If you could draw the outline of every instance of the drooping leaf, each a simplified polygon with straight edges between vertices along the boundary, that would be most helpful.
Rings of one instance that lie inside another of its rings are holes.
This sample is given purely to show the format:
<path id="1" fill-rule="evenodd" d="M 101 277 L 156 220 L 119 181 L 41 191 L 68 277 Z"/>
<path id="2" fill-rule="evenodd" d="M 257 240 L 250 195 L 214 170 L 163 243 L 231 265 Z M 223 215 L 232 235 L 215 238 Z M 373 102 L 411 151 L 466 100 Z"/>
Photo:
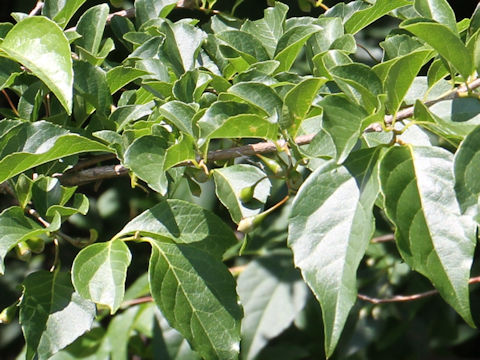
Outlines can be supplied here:
<path id="1" fill-rule="evenodd" d="M 270 193 L 271 185 L 264 172 L 259 169 L 258 167 L 246 164 L 239 164 L 228 167 L 214 170 L 214 176 L 216 187 L 216 193 L 220 201 L 227 207 L 234 222 L 239 223 L 242 218 L 253 216 L 261 212 Z M 253 197 L 249 201 L 245 203 L 241 200 L 240 195 L 241 191 L 248 187 L 253 187 Z"/>
<path id="2" fill-rule="evenodd" d="M 76 257 L 72 266 L 72 282 L 77 292 L 84 298 L 109 307 L 112 314 L 116 312 L 123 300 L 125 289 L 126 272 L 131 260 L 131 255 L 129 249 L 122 241 L 116 240 L 112 241 L 93 244 L 81 250 Z"/>
<path id="3" fill-rule="evenodd" d="M 118 238 L 129 234 L 133 234 L 138 231 L 140 235 L 169 239 L 181 244 L 187 244 L 196 246 L 210 253 L 216 257 L 221 257 L 226 250 L 237 242 L 234 234 L 230 227 L 229 227 L 214 214 L 194 204 L 179 200 L 168 200 L 162 202 L 141 214 L 129 222 L 114 238 Z"/>
<path id="4" fill-rule="evenodd" d="M 454 190 L 453 157 L 448 151 L 437 147 L 425 147 L 403 146 L 391 148 L 382 160 L 380 174 L 382 190 L 385 196 L 386 213 L 396 226 L 395 237 L 399 251 L 408 265 L 428 278 L 447 302 L 463 317 L 468 324 L 474 326 L 470 311 L 468 281 L 476 240 L 475 233 L 477 224 L 469 217 L 461 214 Z"/>
<path id="5" fill-rule="evenodd" d="M 379 191 L 377 165 L 381 150 L 377 148 L 355 152 L 341 167 L 332 160 L 314 171 L 301 186 L 294 201 L 289 221 L 288 242 L 294 253 L 295 265 L 301 269 L 303 277 L 321 304 L 325 333 L 325 349 L 328 357 L 332 354 L 338 342 L 350 309 L 354 305 L 357 293 L 356 284 L 356 270 L 363 256 L 374 229 L 372 209 Z"/>
<path id="6" fill-rule="evenodd" d="M 45 121 L 38 121 L 34 123 L 22 123 L 15 127 L 15 131 L 9 131 L 8 138 L 4 136 L 0 138 L 0 156 L 0 183 L 20 173 L 33 167 L 47 162 L 78 153 L 98 151 L 112 152 L 109 148 L 100 143 L 72 133 L 70 133 L 66 130 Z"/>
<path id="7" fill-rule="evenodd" d="M 225 265 L 208 253 L 184 244 L 175 244 L 156 241 L 151 241 L 152 251 L 149 268 L 150 284 L 153 298 L 170 324 L 178 330 L 201 356 L 207 359 L 232 360 L 238 358 L 240 337 L 240 320 L 242 316 L 242 310 L 238 304 L 235 289 L 235 281 Z"/>
<path id="8" fill-rule="evenodd" d="M 283 332 L 292 322 L 305 305 L 308 295 L 307 289 L 299 273 L 294 267 L 289 255 L 275 254 L 252 261 L 239 276 L 237 282 L 237 289 L 245 314 L 242 323 L 242 346 L 241 359 L 255 359 L 266 345 L 269 340 L 274 338 Z"/>
<path id="9" fill-rule="evenodd" d="M 9 31 L 0 45 L 0 49 L 3 54 L 27 67 L 31 72 L 46 84 L 49 89 L 53 92 L 69 115 L 72 111 L 73 73 L 70 46 L 68 40 L 59 26 L 55 23 L 47 18 L 39 16 L 27 18 L 18 23 Z"/>
<path id="10" fill-rule="evenodd" d="M 76 41 L 76 45 L 87 51 L 89 53 L 93 55 L 97 55 L 99 50 L 102 39 L 107 18 L 109 12 L 109 8 L 107 4 L 99 4 L 88 9 L 80 18 L 77 24 L 76 30 L 82 37 Z"/>
<path id="11" fill-rule="evenodd" d="M 39 271 L 29 275 L 23 282 L 24 290 L 20 307 L 20 320 L 26 341 L 26 359 L 31 360 L 36 353 L 39 360 L 46 360 L 52 355 L 71 343 L 82 334 L 90 329 L 95 315 L 95 305 L 75 292 L 72 286 L 69 273 L 63 272 L 55 272 Z"/>

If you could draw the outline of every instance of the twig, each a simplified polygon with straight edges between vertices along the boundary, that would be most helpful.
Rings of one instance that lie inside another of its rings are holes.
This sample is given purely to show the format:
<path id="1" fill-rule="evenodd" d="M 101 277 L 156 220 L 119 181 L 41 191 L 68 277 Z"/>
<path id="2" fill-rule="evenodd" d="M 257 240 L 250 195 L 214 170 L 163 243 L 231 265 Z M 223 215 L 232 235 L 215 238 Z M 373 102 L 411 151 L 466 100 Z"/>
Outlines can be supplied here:
<path id="1" fill-rule="evenodd" d="M 376 58 L 375 57 L 366 47 L 358 43 L 357 42 L 357 46 L 366 52 L 369 57 L 375 62 L 376 62 L 377 64 L 381 62 Z"/>
<path id="2" fill-rule="evenodd" d="M 28 15 L 30 16 L 34 16 L 38 14 L 41 9 L 43 8 L 44 4 L 43 0 L 38 0 L 34 8 L 30 11 Z"/>
<path id="3" fill-rule="evenodd" d="M 151 296 L 147 296 L 138 298 L 135 299 L 127 300 L 122 303 L 121 308 L 125 308 L 136 305 L 146 303 L 153 302 L 153 297 Z"/>
<path id="4" fill-rule="evenodd" d="M 12 110 L 15 114 L 15 115 L 19 117 L 20 116 L 16 108 L 8 94 L 3 88 L 2 90 L 1 90 L 5 97 L 8 103 Z"/>
<path id="5" fill-rule="evenodd" d="M 371 243 L 380 243 L 393 241 L 395 238 L 394 239 L 394 234 L 387 234 L 381 236 L 375 237 L 371 239 Z"/>
<path id="6" fill-rule="evenodd" d="M 122 17 L 131 18 L 135 16 L 135 10 L 134 8 L 130 8 L 130 9 L 118 11 L 110 14 L 107 17 L 107 23 L 110 23 L 112 19 L 114 16 L 118 16 Z"/>
<path id="7" fill-rule="evenodd" d="M 416 294 L 408 295 L 399 295 L 388 298 L 380 299 L 382 298 L 375 298 L 362 294 L 358 294 L 357 297 L 362 300 L 374 304 L 392 303 L 397 302 L 405 302 L 412 301 L 432 296 L 438 294 L 438 290 L 434 289 L 436 290 L 432 290 Z M 471 284 L 476 283 L 480 283 L 480 276 L 469 279 L 471 280 L 467 283 Z"/>
<path id="8" fill-rule="evenodd" d="M 77 172 L 83 169 L 87 168 L 100 162 L 114 159 L 117 157 L 113 154 L 104 154 L 102 155 L 98 155 L 80 162 L 67 171 L 67 173 L 70 173 Z"/>

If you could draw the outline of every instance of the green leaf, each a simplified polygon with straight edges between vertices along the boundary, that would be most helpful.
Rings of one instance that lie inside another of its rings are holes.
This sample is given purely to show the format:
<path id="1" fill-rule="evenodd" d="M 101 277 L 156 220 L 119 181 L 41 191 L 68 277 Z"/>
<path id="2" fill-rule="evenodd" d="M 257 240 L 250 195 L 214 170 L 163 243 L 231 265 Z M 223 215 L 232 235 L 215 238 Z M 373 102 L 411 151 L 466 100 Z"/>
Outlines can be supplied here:
<path id="1" fill-rule="evenodd" d="M 476 128 L 480 123 L 480 103 L 477 99 L 469 98 L 457 98 L 457 99 L 442 101 L 433 105 L 429 109 L 430 113 L 434 115 L 434 121 L 440 126 L 442 130 L 457 137 L 463 138 Z"/>
<path id="2" fill-rule="evenodd" d="M 0 275 L 3 275 L 5 270 L 4 259 L 7 253 L 11 250 L 19 243 L 28 239 L 36 237 L 40 235 L 49 233 L 50 231 L 54 231 L 58 229 L 59 223 L 52 224 L 50 228 L 44 228 L 31 219 L 25 216 L 23 210 L 19 207 L 15 206 L 4 210 L 0 215 Z"/>
<path id="3" fill-rule="evenodd" d="M 385 208 L 388 216 L 396 226 L 395 237 L 400 254 L 408 265 L 428 278 L 447 302 L 462 316 L 469 325 L 474 326 L 470 311 L 468 281 L 476 240 L 476 224 L 470 217 L 461 215 L 454 190 L 453 157 L 448 151 L 437 147 L 423 147 L 403 146 L 391 148 L 382 160 L 380 174 L 382 190 L 385 196 Z"/>
<path id="4" fill-rule="evenodd" d="M 167 194 L 168 186 L 168 180 L 164 171 L 164 165 L 166 149 L 166 144 L 164 138 L 157 136 L 150 135 L 148 136 L 143 136 L 135 140 L 126 150 L 124 156 L 124 165 L 134 172 L 134 174 L 147 183 L 149 187 L 163 195 Z"/>
<path id="5" fill-rule="evenodd" d="M 303 25 L 294 27 L 284 33 L 279 40 L 275 52 L 274 60 L 280 61 L 280 64 L 276 71 L 278 73 L 289 70 L 293 64 L 303 46 L 312 35 L 323 30 L 322 27 L 313 24 L 309 25 Z"/>
<path id="6" fill-rule="evenodd" d="M 225 265 L 208 253 L 187 245 L 166 243 L 158 241 L 151 241 L 152 249 L 149 271 L 152 296 L 166 318 L 189 342 L 194 350 L 198 352 L 203 358 L 225 360 L 238 358 L 240 337 L 240 320 L 242 316 L 242 310 L 238 304 L 235 289 L 235 281 Z"/>
<path id="7" fill-rule="evenodd" d="M 109 120 L 117 124 L 117 131 L 120 132 L 127 126 L 131 123 L 137 120 L 147 116 L 152 113 L 152 107 L 154 106 L 154 102 L 152 101 L 142 105 L 128 105 L 117 107 L 114 112 L 110 115 Z"/>
<path id="8" fill-rule="evenodd" d="M 282 100 L 272 88 L 264 84 L 257 82 L 245 82 L 241 83 L 238 83 L 232 86 L 228 89 L 228 93 L 234 94 L 252 106 L 260 108 L 274 121 L 276 121 L 281 113 L 283 103 Z"/>
<path id="9" fill-rule="evenodd" d="M 237 243 L 236 237 L 230 227 L 225 224 L 221 219 L 214 214 L 194 204 L 179 200 L 167 200 L 160 203 L 131 220 L 115 237 L 115 239 L 120 237 L 138 232 L 142 235 L 162 239 L 170 239 L 180 244 L 187 244 L 195 246 L 208 252 L 219 259 L 228 248 Z"/>
<path id="10" fill-rule="evenodd" d="M 472 132 L 468 134 L 460 145 L 455 155 L 454 162 L 455 186 L 455 191 L 462 213 L 466 213 L 476 218 L 477 224 L 479 221 L 478 217 L 479 209 L 479 203 L 480 187 L 478 174 L 477 172 L 480 160 L 480 127 L 476 127 Z"/>
<path id="11" fill-rule="evenodd" d="M 74 87 L 75 91 L 96 108 L 98 114 L 105 116 L 109 114 L 113 102 L 108 85 L 105 72 L 100 68 L 85 61 L 75 61 L 73 66 L 75 77 Z"/>
<path id="12" fill-rule="evenodd" d="M 87 0 L 45 0 L 44 5 L 42 9 L 42 14 L 52 19 L 63 28 L 67 25 L 69 21 L 75 13 L 83 4 Z"/>
<path id="13" fill-rule="evenodd" d="M 7 58 L 0 57 L 0 90 L 6 88 L 10 86 L 18 75 L 22 72 L 21 68 L 19 64 Z"/>
<path id="14" fill-rule="evenodd" d="M 389 69 L 384 83 L 387 96 L 386 106 L 390 114 L 395 114 L 400 109 L 403 100 L 415 78 L 431 54 L 431 51 L 425 50 L 413 51 L 409 54 L 396 59 L 393 65 Z"/>
<path id="15" fill-rule="evenodd" d="M 338 342 L 349 312 L 356 300 L 357 291 L 356 284 L 356 271 L 370 240 L 374 230 L 373 206 L 379 191 L 377 164 L 381 151 L 377 148 L 355 152 L 341 167 L 331 160 L 314 171 L 301 186 L 293 203 L 288 230 L 288 243 L 294 254 L 295 265 L 301 269 L 303 277 L 321 304 L 325 331 L 325 348 L 327 357 L 331 356 Z"/>
<path id="16" fill-rule="evenodd" d="M 246 164 L 238 164 L 223 168 L 214 170 L 214 176 L 216 187 L 216 193 L 218 198 L 229 211 L 234 222 L 238 224 L 242 218 L 253 216 L 261 212 L 270 193 L 271 184 L 265 173 L 255 166 Z M 245 203 L 240 199 L 240 193 L 244 188 L 254 186 L 252 201 Z"/>
<path id="17" fill-rule="evenodd" d="M 465 80 L 470 76 L 474 69 L 472 56 L 460 38 L 446 26 L 444 25 L 432 22 L 423 22 L 420 18 L 419 22 L 408 23 L 408 21 L 400 24 L 400 28 L 404 29 L 412 33 L 432 47 L 443 57 L 452 64 Z"/>
<path id="18" fill-rule="evenodd" d="M 344 23 L 346 32 L 351 34 L 355 34 L 362 29 L 376 20 L 393 10 L 399 8 L 403 6 L 410 5 L 411 2 L 408 0 L 377 0 L 373 5 L 365 9 L 354 12 L 352 16 Z"/>
<path id="19" fill-rule="evenodd" d="M 240 29 L 254 36 L 260 41 L 271 59 L 274 55 L 276 46 L 284 31 L 284 26 L 286 15 L 288 10 L 288 6 L 280 2 L 275 2 L 275 7 L 271 7 L 264 10 L 264 18 L 256 21 L 251 21 L 247 19 Z"/>
<path id="20" fill-rule="evenodd" d="M 241 359 L 255 359 L 270 340 L 276 337 L 289 327 L 299 312 L 303 309 L 308 298 L 308 291 L 298 271 L 294 268 L 289 255 L 276 254 L 265 257 L 261 257 L 249 263 L 239 276 L 237 282 L 237 289 L 241 303 L 243 304 L 245 315 L 242 321 L 242 344 Z"/>
<path id="21" fill-rule="evenodd" d="M 192 136 L 192 137 L 196 137 L 193 119 L 197 111 L 196 107 L 179 101 L 174 100 L 166 103 L 158 108 L 160 114 L 164 116 L 168 121 L 181 131 Z"/>
<path id="22" fill-rule="evenodd" d="M 109 11 L 109 8 L 107 4 L 99 4 L 88 9 L 80 18 L 75 29 L 82 37 L 76 41 L 76 45 L 87 51 L 89 53 L 93 55 L 97 55 L 100 47 Z"/>
<path id="23" fill-rule="evenodd" d="M 55 272 L 39 271 L 29 275 L 23 282 L 24 290 L 20 305 L 20 321 L 26 342 L 26 359 L 31 360 L 36 353 L 39 360 L 47 359 L 52 355 L 71 343 L 82 334 L 90 329 L 95 315 L 95 307 L 93 303 L 80 297 L 74 290 L 72 286 L 69 272 Z"/>
<path id="24" fill-rule="evenodd" d="M 327 96 L 317 104 L 323 108 L 323 114 L 322 127 L 331 138 L 335 151 L 335 157 L 338 163 L 342 163 L 347 157 L 357 142 L 359 137 L 363 119 L 366 118 L 367 114 L 360 105 L 354 104 L 341 95 Z"/>
<path id="25" fill-rule="evenodd" d="M 166 18 L 169 13 L 175 8 L 177 0 L 135 0 L 135 16 L 138 26 L 146 22 L 151 19 L 157 19 L 158 17 L 162 18 Z"/>
<path id="26" fill-rule="evenodd" d="M 126 272 L 131 260 L 131 255 L 129 249 L 122 241 L 115 240 L 107 242 L 93 244 L 81 250 L 76 257 L 72 266 L 72 281 L 76 291 L 84 298 L 109 307 L 111 314 L 115 313 L 120 306 L 124 296 L 125 286 Z"/>
<path id="27" fill-rule="evenodd" d="M 446 0 L 414 0 L 414 6 L 415 10 L 422 16 L 436 21 L 441 24 L 445 25 L 451 30 L 455 33 L 457 33 L 457 27 L 456 18 L 454 12 Z"/>
<path id="28" fill-rule="evenodd" d="M 188 103 L 199 102 L 199 100 L 206 87 L 208 86 L 212 78 L 208 75 L 195 69 L 188 71 L 179 78 L 174 84 L 172 91 L 173 95 L 179 100 Z"/>
<path id="29" fill-rule="evenodd" d="M 23 123 L 15 128 L 15 131 L 10 131 L 10 137 L 8 141 L 5 137 L 0 138 L 0 149 L 4 148 L 0 153 L 0 183 L 26 170 L 44 163 L 74 154 L 85 152 L 99 151 L 112 152 L 109 148 L 100 143 L 75 134 L 69 133 L 68 131 L 44 121 L 38 121 L 34 123 Z M 3 148 L 6 145 L 5 140 L 7 140 L 9 147 Z"/>
<path id="30" fill-rule="evenodd" d="M 26 67 L 36 76 L 46 84 L 49 89 L 53 92 L 67 112 L 70 116 L 72 109 L 72 99 L 73 77 L 72 61 L 69 42 L 60 27 L 55 23 L 47 18 L 39 16 L 27 18 L 18 23 L 8 32 L 0 46 L 0 50 L 6 54 L 6 56 L 20 63 Z"/>
<path id="31" fill-rule="evenodd" d="M 383 62 L 402 56 L 407 55 L 414 51 L 418 50 L 426 47 L 421 42 L 417 40 L 413 37 L 409 35 L 404 34 L 388 36 L 384 41 L 379 44 L 384 49 L 384 53 Z"/>
<path id="32" fill-rule="evenodd" d="M 118 66 L 109 70 L 106 74 L 106 80 L 111 94 L 113 94 L 129 83 L 145 75 L 149 74 L 148 72 L 143 70 L 129 67 L 122 66 Z"/>
<path id="33" fill-rule="evenodd" d="M 196 161 L 195 143 L 194 139 L 190 136 L 186 134 L 181 134 L 181 136 L 177 139 L 177 143 L 169 147 L 167 150 L 164 162 L 164 169 L 165 171 L 178 164 L 187 161 Z"/>

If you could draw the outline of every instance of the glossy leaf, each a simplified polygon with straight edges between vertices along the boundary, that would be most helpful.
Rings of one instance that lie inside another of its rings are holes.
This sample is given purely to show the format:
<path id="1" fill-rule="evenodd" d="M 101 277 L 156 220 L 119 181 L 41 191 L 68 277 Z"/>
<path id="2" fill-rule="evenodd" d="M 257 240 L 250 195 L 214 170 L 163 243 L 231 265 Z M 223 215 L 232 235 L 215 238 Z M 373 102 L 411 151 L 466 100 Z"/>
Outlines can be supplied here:
<path id="1" fill-rule="evenodd" d="M 377 167 L 380 149 L 369 149 L 352 154 L 343 166 L 338 166 L 332 160 L 315 170 L 302 185 L 294 201 L 289 221 L 288 242 L 294 253 L 295 265 L 301 269 L 303 277 L 321 304 L 325 331 L 325 349 L 328 357 L 332 354 L 336 346 L 350 310 L 356 299 L 356 271 L 366 249 L 374 229 L 373 206 L 379 191 Z"/>
<path id="2" fill-rule="evenodd" d="M 71 343 L 90 328 L 93 322 L 95 314 L 95 305 L 79 296 L 74 290 L 72 286 L 69 272 L 55 272 L 39 271 L 29 275 L 23 282 L 24 290 L 20 307 L 20 320 L 26 341 L 26 359 L 33 359 L 36 352 L 39 360 L 47 359 L 52 355 Z"/>
<path id="3" fill-rule="evenodd" d="M 195 143 L 194 139 L 190 135 L 182 134 L 177 141 L 177 143 L 173 145 L 168 148 L 165 156 L 164 167 L 165 171 L 178 164 L 182 163 L 186 161 L 192 161 L 192 162 L 197 160 L 195 149 Z"/>
<path id="4" fill-rule="evenodd" d="M 480 104 L 478 100 L 471 98 L 457 98 L 459 99 L 448 100 L 440 102 L 431 106 L 429 110 L 434 116 L 434 121 L 440 126 L 442 130 L 454 136 L 462 138 L 469 134 L 472 131 L 480 124 L 480 117 L 479 112 L 480 108 Z"/>
<path id="5" fill-rule="evenodd" d="M 457 32 L 457 27 L 455 14 L 449 4 L 446 0 L 414 0 L 414 6 L 415 10 L 422 16 L 436 21 L 441 24 L 445 25 L 451 30 L 455 33 Z"/>
<path id="6" fill-rule="evenodd" d="M 277 336 L 290 326 L 294 319 L 303 308 L 308 297 L 308 292 L 299 273 L 294 267 L 288 255 L 276 254 L 260 258 L 249 263 L 239 276 L 237 282 L 237 289 L 240 300 L 244 308 L 245 316 L 242 322 L 242 344 L 241 359 L 255 359 L 270 340 Z"/>
<path id="7" fill-rule="evenodd" d="M 107 18 L 109 12 L 109 8 L 107 4 L 99 4 L 88 9 L 80 18 L 77 25 L 76 31 L 83 37 L 76 41 L 77 45 L 92 55 L 97 55 L 99 50 Z"/>
<path id="8" fill-rule="evenodd" d="M 27 67 L 31 72 L 46 84 L 49 89 L 53 92 L 67 112 L 71 115 L 72 107 L 72 99 L 73 77 L 72 61 L 69 42 L 63 32 L 57 24 L 45 17 L 29 17 L 18 23 L 9 31 L 0 45 L 0 49 L 5 55 Z"/>
<path id="9" fill-rule="evenodd" d="M 81 250 L 76 257 L 72 266 L 72 282 L 77 292 L 84 298 L 109 307 L 112 314 L 118 310 L 123 299 L 125 287 L 126 272 L 131 260 L 131 255 L 127 246 L 119 240 L 93 244 Z"/>
<path id="10" fill-rule="evenodd" d="M 148 72 L 140 69 L 127 67 L 123 66 L 118 66 L 113 68 L 106 73 L 106 80 L 111 94 L 113 94 L 129 83 L 143 76 L 148 74 Z"/>
<path id="11" fill-rule="evenodd" d="M 410 32 L 431 46 L 442 56 L 455 67 L 464 79 L 467 79 L 469 75 L 473 72 L 473 60 L 471 55 L 464 44 L 457 35 L 444 25 L 433 22 L 418 22 L 408 23 L 409 22 L 400 24 L 400 27 Z"/>
<path id="12" fill-rule="evenodd" d="M 410 5 L 410 1 L 406 0 L 377 0 L 373 5 L 367 8 L 354 12 L 350 18 L 345 22 L 345 29 L 347 33 L 354 34 L 381 17 L 387 14 L 391 11 L 395 9 L 399 8 L 403 6 Z"/>
<path id="13" fill-rule="evenodd" d="M 117 107 L 114 112 L 110 115 L 109 119 L 113 122 L 117 124 L 117 131 L 119 132 L 123 130 L 127 126 L 131 123 L 137 120 L 147 116 L 152 113 L 152 108 L 154 105 L 153 101 L 146 104 L 140 105 L 128 105 Z"/>
<path id="14" fill-rule="evenodd" d="M 138 24 L 142 24 L 146 22 L 151 19 L 155 19 L 159 17 L 164 18 L 175 8 L 176 4 L 176 0 L 135 0 L 135 16 Z"/>
<path id="15" fill-rule="evenodd" d="M 246 82 L 242 83 L 239 83 L 232 86 L 228 89 L 228 93 L 234 94 L 251 105 L 260 108 L 274 120 L 276 120 L 281 112 L 283 103 L 282 100 L 272 88 L 261 83 L 255 82 Z"/>
<path id="16" fill-rule="evenodd" d="M 404 146 L 391 148 L 382 160 L 380 174 L 382 190 L 385 196 L 386 213 L 396 226 L 395 237 L 399 251 L 408 265 L 428 278 L 447 302 L 473 327 L 473 322 L 470 311 L 468 281 L 476 239 L 476 223 L 469 217 L 461 215 L 454 190 L 453 157 L 448 151 L 435 147 L 422 147 Z"/>
<path id="17" fill-rule="evenodd" d="M 238 304 L 235 289 L 235 281 L 226 266 L 207 252 L 181 244 L 174 244 L 151 240 L 152 254 L 150 259 L 149 272 L 152 296 L 166 318 L 189 342 L 194 350 L 198 352 L 203 358 L 225 360 L 238 358 L 240 337 L 240 320 L 242 316 L 242 310 Z"/>
<path id="18" fill-rule="evenodd" d="M 166 103 L 158 108 L 159 112 L 173 125 L 179 130 L 184 132 L 194 137 L 197 135 L 194 132 L 195 129 L 193 121 L 193 118 L 196 113 L 197 109 L 193 106 L 179 101 L 174 100 Z"/>
<path id="19" fill-rule="evenodd" d="M 44 5 L 42 9 L 42 14 L 52 19 L 63 28 L 67 25 L 69 21 L 75 13 L 83 4 L 87 0 L 45 0 Z"/>
<path id="20" fill-rule="evenodd" d="M 10 146 L 1 152 L 0 169 L 0 183 L 18 174 L 35 166 L 54 160 L 71 155 L 86 152 L 100 151 L 111 152 L 109 148 L 100 143 L 75 134 L 70 133 L 66 130 L 46 122 L 42 121 L 32 123 L 24 123 L 18 126 L 14 132 L 10 132 L 15 138 L 10 137 Z M 0 138 L 0 144 L 5 145 L 4 138 Z"/>
<path id="21" fill-rule="evenodd" d="M 150 209 L 144 212 L 129 222 L 114 238 L 118 238 L 129 234 L 133 234 L 138 231 L 140 235 L 175 241 L 176 243 L 196 246 L 210 253 L 216 257 L 221 257 L 227 248 L 233 245 L 237 242 L 234 234 L 230 227 L 228 226 L 214 214 L 196 205 L 180 200 L 168 200 L 162 202 Z"/>
<path id="22" fill-rule="evenodd" d="M 219 199 L 229 211 L 234 222 L 238 224 L 242 218 L 253 216 L 261 212 L 270 193 L 271 186 L 270 181 L 266 178 L 266 174 L 258 168 L 254 166 L 246 164 L 240 164 L 214 170 L 214 176 L 216 187 L 216 193 Z M 245 204 L 240 198 L 240 192 L 245 188 L 254 186 L 253 191 L 253 198 Z"/>

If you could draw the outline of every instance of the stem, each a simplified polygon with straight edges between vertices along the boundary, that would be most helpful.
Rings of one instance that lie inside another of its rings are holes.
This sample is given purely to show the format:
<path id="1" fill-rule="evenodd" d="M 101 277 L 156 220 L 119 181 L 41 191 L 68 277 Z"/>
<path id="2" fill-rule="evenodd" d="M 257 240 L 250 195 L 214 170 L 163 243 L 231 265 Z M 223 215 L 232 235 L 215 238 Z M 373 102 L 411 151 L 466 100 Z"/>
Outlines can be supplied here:
<path id="1" fill-rule="evenodd" d="M 36 4 L 32 10 L 30 11 L 28 15 L 30 16 L 34 16 L 38 14 L 41 9 L 43 8 L 44 4 L 42 0 L 38 0 Z"/>
<path id="2" fill-rule="evenodd" d="M 394 234 L 387 234 L 385 235 L 379 236 L 372 239 L 371 242 L 372 243 L 378 243 L 389 242 L 394 240 Z"/>
<path id="3" fill-rule="evenodd" d="M 16 108 L 8 94 L 3 88 L 2 90 L 1 90 L 5 97 L 8 103 L 12 110 L 15 114 L 16 116 L 20 117 L 20 116 Z"/>

